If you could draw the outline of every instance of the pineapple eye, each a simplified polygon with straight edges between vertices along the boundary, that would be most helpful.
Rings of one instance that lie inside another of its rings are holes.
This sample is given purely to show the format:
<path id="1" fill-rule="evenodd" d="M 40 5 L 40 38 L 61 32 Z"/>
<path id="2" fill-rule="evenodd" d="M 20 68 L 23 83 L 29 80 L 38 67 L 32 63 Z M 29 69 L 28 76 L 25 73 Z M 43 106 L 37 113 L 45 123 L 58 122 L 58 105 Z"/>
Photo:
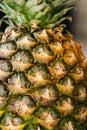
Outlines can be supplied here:
<path id="1" fill-rule="evenodd" d="M 53 105 L 57 99 L 59 94 L 58 91 L 55 86 L 48 85 L 48 86 L 40 88 L 38 91 L 35 91 L 34 95 L 38 103 L 40 103 L 42 105 L 49 105 L 47 104 Z"/>
<path id="2" fill-rule="evenodd" d="M 16 84 L 17 86 L 17 83 L 21 84 L 21 87 L 25 87 L 26 83 L 25 79 L 26 79 L 22 73 L 17 73 L 19 74 L 15 74 L 10 78 L 8 79 L 8 83 L 11 84 L 15 85 Z"/>
<path id="3" fill-rule="evenodd" d="M 49 44 L 50 49 L 55 53 L 53 54 L 59 55 L 57 56 L 62 55 L 63 55 L 64 50 L 62 46 L 62 43 L 58 42 L 57 42 L 53 41 L 55 42 Z"/>
<path id="4" fill-rule="evenodd" d="M 76 100 L 81 101 L 85 101 L 87 98 L 87 90 L 85 86 L 80 85 L 79 87 L 79 85 L 75 88 L 74 93 L 74 98 L 75 96 Z"/>
<path id="5" fill-rule="evenodd" d="M 47 33 L 45 29 L 43 30 L 41 31 L 43 32 L 34 33 L 35 38 L 36 38 L 39 43 L 44 43 L 42 44 L 46 43 L 49 43 L 50 39 L 50 38 Z M 38 1 L 39 0 L 37 0 L 37 1 Z"/>
<path id="6" fill-rule="evenodd" d="M 61 93 L 65 95 L 71 95 L 73 93 L 75 86 L 72 81 L 69 77 L 65 77 L 65 79 L 60 81 L 59 85 L 58 83 L 57 86 L 58 88 Z"/>
<path id="7" fill-rule="evenodd" d="M 10 26 L 5 29 L 5 33 L 2 38 L 2 39 L 3 44 L 4 42 L 13 41 L 18 38 L 18 37 L 22 35 L 22 32 L 17 32 L 19 31 L 12 29 Z"/>
<path id="8" fill-rule="evenodd" d="M 43 45 L 40 45 L 38 46 L 34 49 L 33 50 L 32 55 L 33 53 L 34 58 L 36 61 L 37 62 L 45 64 L 49 64 L 49 62 L 55 57 L 51 54 L 52 52 L 51 53 L 47 47 Z"/>
<path id="9" fill-rule="evenodd" d="M 74 52 L 69 50 L 68 49 L 65 53 L 63 58 L 65 63 L 69 65 L 70 66 L 72 66 L 76 64 L 77 60 L 77 59 Z"/>
<path id="10" fill-rule="evenodd" d="M 22 97 L 16 97 L 10 100 L 9 103 L 8 109 L 19 114 L 21 116 L 25 117 L 25 119 L 27 115 L 28 117 L 35 109 L 35 104 L 33 100 L 30 96 L 23 96 L 25 97 L 20 96 Z"/>
<path id="11" fill-rule="evenodd" d="M 50 64 L 52 65 L 54 69 L 58 69 L 60 67 L 64 70 L 65 70 L 64 63 L 63 65 L 62 61 L 57 60 L 52 63 Z"/>
<path id="12" fill-rule="evenodd" d="M 24 35 L 16 41 L 17 47 L 17 48 L 23 50 L 21 49 L 29 50 L 33 47 L 39 43 L 37 42 L 35 42 L 34 39 L 31 39 L 33 38 L 28 35 L 25 35 L 24 37 Z"/>
<path id="13" fill-rule="evenodd" d="M 0 46 L 0 56 L 1 58 L 5 58 L 10 59 L 11 56 L 17 52 L 16 48 L 16 44 L 13 42 L 9 43 L 2 43 Z"/>
<path id="14" fill-rule="evenodd" d="M 72 112 L 74 108 L 73 102 L 72 101 L 70 97 L 66 97 L 64 96 L 59 98 L 57 103 L 58 105 L 57 104 L 57 109 L 65 116 L 70 115 Z"/>
<path id="15" fill-rule="evenodd" d="M 29 52 L 22 51 L 17 53 L 12 57 L 12 60 L 13 70 L 18 70 L 19 72 L 19 70 L 23 71 L 27 69 L 32 65 L 33 59 Z"/>
<path id="16" fill-rule="evenodd" d="M 17 53 L 16 52 L 15 56 L 12 57 L 13 62 L 14 60 L 17 61 L 21 62 L 22 61 L 24 63 L 28 63 L 28 62 L 32 63 L 32 59 L 33 61 L 32 57 L 31 57 L 29 52 L 22 51 Z"/>
<path id="17" fill-rule="evenodd" d="M 87 105 L 83 104 L 77 104 L 77 105 L 74 111 L 74 115 L 76 119 L 82 123 L 86 121 L 87 119 Z"/>
<path id="18" fill-rule="evenodd" d="M 37 118 L 37 119 L 40 124 L 41 125 L 49 129 L 52 129 L 56 127 L 58 122 L 60 119 L 60 114 L 57 110 L 56 112 L 53 108 L 40 108 L 35 114 Z"/>
<path id="19" fill-rule="evenodd" d="M 57 80 L 57 81 L 62 78 L 67 74 L 67 71 L 64 65 L 65 64 L 61 62 L 63 61 L 56 60 L 56 61 L 50 63 L 50 67 L 49 65 L 48 68 L 52 76 L 52 78 L 55 77 L 53 78 Z"/>
<path id="20" fill-rule="evenodd" d="M 32 85 L 33 88 L 35 86 L 36 87 L 40 86 L 45 85 L 50 82 L 49 80 L 50 76 L 48 72 L 47 67 L 43 66 L 36 66 L 32 67 L 32 69 L 28 70 L 28 72 L 27 76 Z"/>
<path id="21" fill-rule="evenodd" d="M 65 119 L 64 119 L 60 121 L 59 130 L 77 130 L 75 122 L 72 118 L 71 120 L 70 117 Z"/>
<path id="22" fill-rule="evenodd" d="M 18 117 L 12 113 L 5 113 L 5 114 L 2 119 L 1 121 L 1 125 L 4 129 L 9 130 L 18 130 L 23 123 L 23 120 L 19 117 Z"/>
<path id="23" fill-rule="evenodd" d="M 11 77 L 7 79 L 8 87 L 8 88 L 11 92 L 12 93 L 16 94 L 19 93 L 25 93 L 26 92 L 29 87 L 30 89 L 30 83 L 27 79 L 23 73 L 17 73 L 19 74 L 15 74 L 11 76 Z"/>
<path id="24" fill-rule="evenodd" d="M 84 78 L 84 73 L 83 68 L 78 65 L 73 69 L 71 71 L 70 76 L 77 82 L 82 81 Z"/>

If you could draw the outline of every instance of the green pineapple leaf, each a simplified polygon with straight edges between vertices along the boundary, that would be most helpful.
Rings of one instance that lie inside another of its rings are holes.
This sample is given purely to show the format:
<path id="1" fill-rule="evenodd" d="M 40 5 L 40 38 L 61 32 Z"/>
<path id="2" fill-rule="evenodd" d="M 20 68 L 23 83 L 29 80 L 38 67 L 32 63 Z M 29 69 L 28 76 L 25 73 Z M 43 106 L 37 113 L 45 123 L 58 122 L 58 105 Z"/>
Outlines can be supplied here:
<path id="1" fill-rule="evenodd" d="M 19 0 L 21 1 L 13 0 L 2 0 L 0 4 L 0 11 L 4 12 L 6 15 L 7 19 L 5 20 L 4 21 L 8 24 L 12 26 L 14 25 L 15 27 L 15 25 L 19 27 L 23 27 L 30 28 L 28 27 L 39 28 L 37 27 L 44 28 L 50 28 L 58 26 L 60 26 L 63 22 L 64 21 L 68 19 L 68 17 L 66 17 L 67 12 L 71 10 L 73 7 L 74 2 L 75 4 L 75 0 L 53 0 L 55 1 L 49 0 Z M 2 22 L 3 20 L 3 19 L 1 20 Z"/>

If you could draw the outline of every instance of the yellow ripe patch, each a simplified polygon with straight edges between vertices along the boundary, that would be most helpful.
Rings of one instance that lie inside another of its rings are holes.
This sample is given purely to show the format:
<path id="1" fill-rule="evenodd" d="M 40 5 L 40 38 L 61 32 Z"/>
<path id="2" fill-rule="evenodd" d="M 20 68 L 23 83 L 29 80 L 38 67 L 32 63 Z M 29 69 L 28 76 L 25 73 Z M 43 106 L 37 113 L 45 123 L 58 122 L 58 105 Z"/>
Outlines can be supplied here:
<path id="1" fill-rule="evenodd" d="M 75 71 L 71 73 L 70 74 L 76 82 L 80 82 L 79 81 L 84 79 L 84 74 L 83 69 L 78 66 L 75 68 Z"/>
<path id="2" fill-rule="evenodd" d="M 64 50 L 60 42 L 57 42 L 55 46 L 55 41 L 54 43 L 50 43 L 49 46 L 50 48 L 54 53 L 55 54 L 59 55 L 63 55 Z"/>
<path id="3" fill-rule="evenodd" d="M 39 54 L 38 54 L 34 52 L 32 52 L 33 55 L 36 61 L 42 63 L 49 64 L 49 63 L 54 57 L 55 56 L 50 56 L 45 52 L 44 51 L 42 52 Z"/>
<path id="4" fill-rule="evenodd" d="M 75 63 L 76 65 L 77 59 L 74 52 L 70 50 L 67 50 L 64 55 L 63 60 L 64 58 L 65 63 L 71 66 L 73 66 Z"/>
<path id="5" fill-rule="evenodd" d="M 36 72 L 34 76 L 28 75 L 27 73 L 27 77 L 31 83 L 35 86 L 39 86 L 40 84 L 40 86 L 50 82 L 51 81 L 47 80 L 44 79 L 42 74 L 40 73 L 42 72 Z"/>
<path id="6" fill-rule="evenodd" d="M 46 30 L 44 29 L 41 34 L 38 33 L 34 33 L 35 36 L 38 42 L 45 43 L 49 43 L 50 39 L 48 35 L 47 34 Z"/>

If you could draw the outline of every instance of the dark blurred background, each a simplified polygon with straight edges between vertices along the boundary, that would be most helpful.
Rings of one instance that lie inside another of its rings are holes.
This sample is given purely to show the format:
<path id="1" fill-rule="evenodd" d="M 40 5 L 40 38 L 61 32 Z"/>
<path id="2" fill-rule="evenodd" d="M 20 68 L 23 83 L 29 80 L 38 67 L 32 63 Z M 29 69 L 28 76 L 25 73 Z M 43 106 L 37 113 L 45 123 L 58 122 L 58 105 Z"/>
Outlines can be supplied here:
<path id="1" fill-rule="evenodd" d="M 70 32 L 72 32 L 73 36 L 74 34 L 74 39 L 79 42 L 82 46 L 83 51 L 87 59 L 87 0 L 76 0 L 76 6 L 75 4 L 76 8 L 76 9 L 72 11 L 71 12 L 72 17 L 73 15 L 73 19 L 72 23 L 68 23 L 68 26 L 67 27 Z M 0 32 L 2 30 L 3 32 L 4 30 L 6 26 L 6 25 L 7 24 L 3 23 L 0 29 Z M 0 19 L 3 15 L 4 14 L 0 12 Z"/>
<path id="2" fill-rule="evenodd" d="M 5 30 L 5 29 L 7 25 L 4 23 L 0 26 L 0 32 Z M 0 20 L 4 15 L 1 11 L 0 14 Z"/>

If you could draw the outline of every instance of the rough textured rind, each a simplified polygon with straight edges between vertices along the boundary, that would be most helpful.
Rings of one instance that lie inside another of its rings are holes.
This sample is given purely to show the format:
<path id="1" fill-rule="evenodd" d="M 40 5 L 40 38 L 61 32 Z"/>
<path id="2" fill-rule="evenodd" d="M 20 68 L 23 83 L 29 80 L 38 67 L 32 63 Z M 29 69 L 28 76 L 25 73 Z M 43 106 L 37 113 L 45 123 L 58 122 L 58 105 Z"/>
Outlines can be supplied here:
<path id="1" fill-rule="evenodd" d="M 0 127 L 4 130 L 16 129 L 17 130 L 27 129 L 27 128 L 35 130 L 59 130 L 57 129 L 64 130 L 79 130 L 81 122 L 84 126 L 84 129 L 86 129 L 87 113 L 86 111 L 87 107 L 87 102 L 86 104 L 87 98 L 86 67 L 85 58 L 81 51 L 81 46 L 73 40 L 72 36 L 68 32 L 64 33 L 58 28 L 39 30 L 33 32 L 29 31 L 25 32 L 24 30 L 20 30 L 12 29 L 8 28 L 3 35 L 0 44 L 0 49 L 3 49 L 3 55 L 0 55 L 0 71 L 2 72 L 0 78 L 1 82 L 0 87 L 0 101 L 1 105 L 0 110 Z M 27 39 L 28 40 L 23 40 L 23 44 L 27 46 L 27 43 L 35 43 L 31 45 L 33 46 L 24 47 L 18 46 L 22 44 L 22 39 Z M 21 120 L 23 121 L 19 123 L 13 123 L 14 113 L 19 122 Z M 10 52 L 9 56 L 4 49 Z M 58 49 L 54 52 L 54 48 Z M 80 112 L 79 107 L 82 107 Z M 79 106 L 82 102 L 83 105 Z M 63 127 L 62 123 L 65 122 Z M 80 129 L 83 130 L 83 127 Z M 14 53 L 10 53 L 14 51 Z M 11 116 L 12 118 L 8 117 Z"/>

